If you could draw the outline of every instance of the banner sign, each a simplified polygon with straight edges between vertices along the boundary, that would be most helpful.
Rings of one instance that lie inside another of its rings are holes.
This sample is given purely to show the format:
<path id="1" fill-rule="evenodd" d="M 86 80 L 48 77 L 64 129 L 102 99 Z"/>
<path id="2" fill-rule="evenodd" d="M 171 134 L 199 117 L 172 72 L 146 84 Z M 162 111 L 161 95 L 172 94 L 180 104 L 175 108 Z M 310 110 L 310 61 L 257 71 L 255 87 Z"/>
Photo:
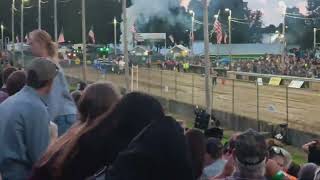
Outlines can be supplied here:
<path id="1" fill-rule="evenodd" d="M 275 86 L 279 86 L 281 82 L 282 79 L 278 77 L 272 77 L 269 82 L 269 85 Z"/>
<path id="2" fill-rule="evenodd" d="M 259 86 L 263 86 L 263 82 L 262 78 L 257 78 L 257 85 Z"/>
<path id="3" fill-rule="evenodd" d="M 292 81 L 291 81 L 290 85 L 287 87 L 292 88 L 300 89 L 303 85 L 304 83 L 304 81 L 298 80 L 294 80 Z"/>
<path id="4" fill-rule="evenodd" d="M 161 39 L 165 40 L 166 38 L 166 33 L 136 33 L 136 37 L 139 37 L 141 39 L 143 38 L 145 40 L 163 40 Z"/>

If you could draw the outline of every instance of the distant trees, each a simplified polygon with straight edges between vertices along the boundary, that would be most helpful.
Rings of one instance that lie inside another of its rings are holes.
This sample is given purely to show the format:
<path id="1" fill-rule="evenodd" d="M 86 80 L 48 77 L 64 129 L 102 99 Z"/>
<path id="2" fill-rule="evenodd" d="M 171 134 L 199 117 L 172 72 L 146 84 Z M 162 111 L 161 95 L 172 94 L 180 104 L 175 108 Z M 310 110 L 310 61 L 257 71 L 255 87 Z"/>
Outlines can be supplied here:
<path id="1" fill-rule="evenodd" d="M 228 20 L 229 12 L 225 11 L 226 7 L 232 11 L 232 17 L 238 22 L 232 22 L 232 35 L 233 33 L 232 42 L 235 43 L 241 43 L 260 42 L 262 35 L 262 13 L 259 11 L 254 11 L 248 8 L 247 3 L 242 0 L 227 0 L 229 1 L 221 0 L 216 0 L 210 2 L 209 9 L 209 21 L 211 24 L 210 29 L 212 30 L 215 19 L 214 20 L 214 15 L 220 11 L 219 21 L 222 23 L 224 33 L 228 34 Z M 203 6 L 201 2 L 197 0 L 192 0 L 189 5 L 189 9 L 192 9 L 196 14 L 196 18 L 202 22 L 203 16 L 202 12 Z M 203 28 L 200 26 L 196 34 L 199 39 L 203 39 Z M 213 35 L 211 39 L 212 42 L 216 42 L 215 35 Z"/>

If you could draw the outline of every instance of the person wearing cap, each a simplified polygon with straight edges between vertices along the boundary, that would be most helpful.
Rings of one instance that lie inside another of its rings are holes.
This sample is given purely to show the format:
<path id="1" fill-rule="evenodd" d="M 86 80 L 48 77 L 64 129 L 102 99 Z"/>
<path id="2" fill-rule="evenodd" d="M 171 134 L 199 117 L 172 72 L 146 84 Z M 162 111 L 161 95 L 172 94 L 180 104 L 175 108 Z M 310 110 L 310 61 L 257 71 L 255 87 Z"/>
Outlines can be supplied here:
<path id="1" fill-rule="evenodd" d="M 267 146 L 264 136 L 253 130 L 251 128 L 245 132 L 239 135 L 236 140 L 236 146 L 233 152 L 233 158 L 235 163 L 236 171 L 231 177 L 227 177 L 226 180 L 230 180 L 230 179 L 234 180 L 249 179 L 266 180 L 265 176 L 267 156 L 268 155 Z"/>
<path id="2" fill-rule="evenodd" d="M 216 138 L 209 138 L 207 141 L 206 145 L 205 162 L 205 166 L 201 179 L 208 179 L 209 177 L 213 177 L 219 175 L 223 170 L 226 163 L 226 162 L 227 161 L 222 159 L 223 150 L 223 146 L 220 140 Z"/>
<path id="3" fill-rule="evenodd" d="M 14 180 L 27 179 L 33 165 L 47 148 L 49 141 L 49 129 L 50 117 L 47 108 L 47 97 L 52 88 L 53 80 L 58 73 L 58 69 L 56 65 L 48 60 L 44 59 L 35 59 L 27 68 L 27 82 L 25 87 L 21 91 L 10 97 L 0 105 L 0 112 L 1 116 L 0 121 L 0 145 L 1 149 L 0 154 L 0 171 L 4 180 Z"/>

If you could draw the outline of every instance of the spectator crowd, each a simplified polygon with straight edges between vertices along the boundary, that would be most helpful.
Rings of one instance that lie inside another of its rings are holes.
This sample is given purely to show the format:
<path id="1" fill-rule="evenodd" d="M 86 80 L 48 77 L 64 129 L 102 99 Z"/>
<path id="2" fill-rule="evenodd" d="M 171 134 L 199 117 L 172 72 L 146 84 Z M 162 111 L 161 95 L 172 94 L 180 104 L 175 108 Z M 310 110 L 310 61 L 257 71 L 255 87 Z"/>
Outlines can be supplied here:
<path id="1" fill-rule="evenodd" d="M 37 57 L 24 70 L 18 70 L 7 65 L 2 72 L 2 86 L 0 93 L 0 179 L 7 180 L 79 180 L 94 179 L 117 180 L 264 180 L 320 180 L 320 141 L 316 140 L 304 145 L 303 149 L 308 155 L 308 163 L 300 165 L 294 162 L 290 153 L 272 140 L 267 140 L 264 136 L 252 129 L 235 134 L 226 142 L 222 144 L 222 138 L 211 136 L 197 129 L 188 129 L 171 117 L 166 115 L 162 106 L 158 100 L 151 96 L 137 92 L 121 95 L 120 90 L 111 83 L 96 83 L 88 85 L 82 82 L 78 86 L 77 90 L 71 93 L 62 69 L 56 56 L 57 49 L 49 34 L 41 30 L 36 30 L 30 33 L 30 44 L 33 55 Z"/>
<path id="2" fill-rule="evenodd" d="M 320 60 L 319 60 L 310 56 L 305 56 L 300 58 L 293 55 L 289 55 L 285 56 L 284 61 L 280 56 L 270 55 L 266 55 L 265 57 L 254 60 L 244 60 L 232 61 L 227 68 L 232 71 L 245 72 L 264 74 L 280 75 L 291 76 L 303 77 L 312 78 L 320 78 Z"/>

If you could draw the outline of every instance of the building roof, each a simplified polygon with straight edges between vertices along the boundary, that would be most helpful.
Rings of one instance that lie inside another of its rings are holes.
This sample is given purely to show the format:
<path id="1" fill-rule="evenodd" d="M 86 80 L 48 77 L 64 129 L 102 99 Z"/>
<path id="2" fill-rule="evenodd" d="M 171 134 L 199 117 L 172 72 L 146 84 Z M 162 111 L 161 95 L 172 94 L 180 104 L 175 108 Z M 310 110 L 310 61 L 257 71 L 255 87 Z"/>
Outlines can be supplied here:
<path id="1" fill-rule="evenodd" d="M 226 44 L 218 44 L 220 45 L 214 44 L 210 44 L 209 49 L 210 47 L 210 55 L 221 55 L 219 56 L 228 55 L 255 55 L 274 54 L 278 54 L 278 55 L 282 54 L 283 48 L 283 44 L 275 43 L 277 44 L 230 44 L 232 45 Z M 194 53 L 198 55 L 203 55 L 204 53 L 204 47 L 203 42 L 195 42 L 194 45 Z"/>
<path id="2" fill-rule="evenodd" d="M 142 54 L 149 51 L 146 47 L 142 46 L 138 46 L 134 47 L 131 51 L 133 53 L 138 54 Z"/>
<path id="3" fill-rule="evenodd" d="M 171 48 L 170 52 L 171 51 L 175 53 L 177 53 L 183 51 L 191 51 L 186 47 L 185 47 L 182 45 L 176 45 L 172 48 Z"/>

